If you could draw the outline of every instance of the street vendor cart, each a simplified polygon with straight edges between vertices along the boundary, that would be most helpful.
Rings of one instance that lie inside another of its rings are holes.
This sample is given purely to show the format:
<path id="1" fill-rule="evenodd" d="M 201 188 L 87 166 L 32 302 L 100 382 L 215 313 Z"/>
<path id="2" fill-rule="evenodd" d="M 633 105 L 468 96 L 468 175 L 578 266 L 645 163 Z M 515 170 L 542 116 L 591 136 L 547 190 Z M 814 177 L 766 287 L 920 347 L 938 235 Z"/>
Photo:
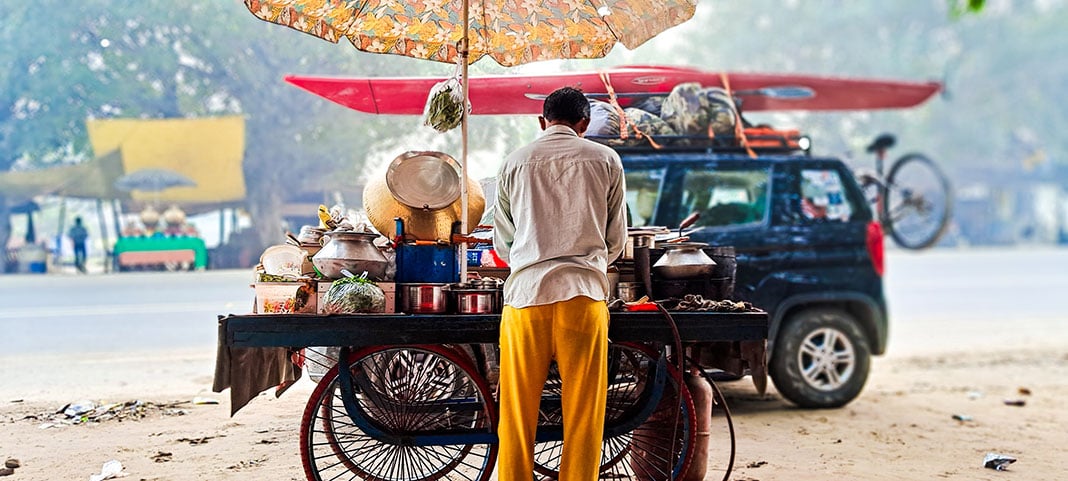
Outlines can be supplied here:
<path id="1" fill-rule="evenodd" d="M 264 356 L 246 356 L 251 352 L 292 358 L 306 346 L 340 346 L 339 362 L 321 378 L 304 411 L 300 431 L 300 454 L 308 480 L 356 479 L 409 481 L 452 480 L 488 480 L 495 464 L 497 414 L 491 356 L 498 338 L 499 315 L 348 314 L 227 315 L 219 319 L 220 358 L 217 370 L 235 382 L 243 373 L 256 372 L 262 365 L 247 365 Z M 601 471 L 602 478 L 677 479 L 687 470 L 699 436 L 693 400 L 675 362 L 682 357 L 685 368 L 701 368 L 697 353 L 705 343 L 734 342 L 763 356 L 768 317 L 762 312 L 671 312 L 674 325 L 659 311 L 644 312 L 613 312 L 611 316 L 608 399 Z M 545 477 L 556 478 L 562 442 L 559 376 L 552 370 L 543 392 L 535 458 L 536 471 Z"/>
<path id="2" fill-rule="evenodd" d="M 222 316 L 219 320 L 219 345 L 214 390 L 230 389 L 232 413 L 270 387 L 291 385 L 305 370 L 317 383 L 302 416 L 299 453 L 308 480 L 423 481 L 487 481 L 492 474 L 497 456 L 497 398 L 500 298 L 508 267 L 499 264 L 485 237 L 457 232 L 459 172 L 446 154 L 419 152 L 398 156 L 382 178 L 372 179 L 364 193 L 366 215 L 376 232 L 367 232 L 339 207 L 318 209 L 323 233 L 308 225 L 286 245 L 266 248 L 258 271 L 256 314 Z M 748 303 L 730 301 L 734 277 L 733 248 L 669 241 L 663 248 L 651 249 L 657 230 L 645 228 L 628 232 L 628 249 L 606 272 L 611 288 L 607 401 L 600 477 L 651 480 L 685 479 L 693 458 L 703 478 L 708 447 L 712 386 L 694 374 L 721 368 L 741 376 L 750 371 L 759 390 L 764 389 L 768 315 Z M 535 471 L 548 479 L 558 479 L 563 438 L 560 375 L 552 366 L 542 392 L 535 452 Z M 477 183 L 471 188 L 474 219 L 479 218 L 484 200 Z M 268 298 L 277 286 L 287 299 Z M 646 295 L 633 300 L 633 289 Z"/>

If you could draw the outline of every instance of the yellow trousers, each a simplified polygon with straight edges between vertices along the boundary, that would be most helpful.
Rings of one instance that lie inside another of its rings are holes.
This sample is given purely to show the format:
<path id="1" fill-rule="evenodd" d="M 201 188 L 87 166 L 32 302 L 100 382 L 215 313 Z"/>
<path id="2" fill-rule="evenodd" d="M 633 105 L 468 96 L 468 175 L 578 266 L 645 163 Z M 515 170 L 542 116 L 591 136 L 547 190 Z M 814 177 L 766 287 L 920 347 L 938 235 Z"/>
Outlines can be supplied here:
<path id="1" fill-rule="evenodd" d="M 533 450 L 541 395 L 551 362 L 555 357 L 562 382 L 562 403 L 564 438 L 560 468 L 560 481 L 595 481 L 598 477 L 601 453 L 607 388 L 608 311 L 605 303 L 582 296 L 552 304 L 522 308 L 504 307 L 500 329 L 500 372 L 499 385 L 500 421 L 498 429 L 499 451 L 497 474 L 499 481 L 531 481 L 533 476 Z"/>

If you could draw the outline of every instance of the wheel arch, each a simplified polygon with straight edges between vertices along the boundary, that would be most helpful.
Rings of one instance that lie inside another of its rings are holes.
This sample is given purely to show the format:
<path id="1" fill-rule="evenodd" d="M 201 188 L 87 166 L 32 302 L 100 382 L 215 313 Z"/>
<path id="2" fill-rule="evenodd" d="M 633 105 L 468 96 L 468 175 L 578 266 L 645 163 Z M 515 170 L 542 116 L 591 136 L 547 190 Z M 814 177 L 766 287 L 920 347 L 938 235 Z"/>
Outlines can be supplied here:
<path id="1" fill-rule="evenodd" d="M 842 309 L 858 321 L 863 332 L 868 338 L 868 347 L 873 355 L 882 355 L 886 349 L 888 334 L 887 317 L 885 311 L 876 300 L 866 295 L 853 292 L 828 292 L 824 293 L 796 295 L 786 299 L 777 307 L 770 321 L 769 330 L 769 355 L 773 355 L 778 332 L 791 316 L 806 309 L 817 307 L 829 307 Z"/>

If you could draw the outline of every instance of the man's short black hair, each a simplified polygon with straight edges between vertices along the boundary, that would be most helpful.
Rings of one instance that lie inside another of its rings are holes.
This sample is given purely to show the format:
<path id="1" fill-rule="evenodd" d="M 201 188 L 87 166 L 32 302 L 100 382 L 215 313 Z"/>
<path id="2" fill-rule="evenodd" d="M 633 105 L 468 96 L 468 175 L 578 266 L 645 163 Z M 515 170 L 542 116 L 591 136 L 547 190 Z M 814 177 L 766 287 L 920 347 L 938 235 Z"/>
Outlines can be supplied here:
<path id="1" fill-rule="evenodd" d="M 563 121 L 571 124 L 575 124 L 582 120 L 590 118 L 590 108 L 589 101 L 582 92 L 581 90 L 571 87 L 562 87 L 552 92 L 545 100 L 543 106 L 543 117 L 548 121 Z"/>

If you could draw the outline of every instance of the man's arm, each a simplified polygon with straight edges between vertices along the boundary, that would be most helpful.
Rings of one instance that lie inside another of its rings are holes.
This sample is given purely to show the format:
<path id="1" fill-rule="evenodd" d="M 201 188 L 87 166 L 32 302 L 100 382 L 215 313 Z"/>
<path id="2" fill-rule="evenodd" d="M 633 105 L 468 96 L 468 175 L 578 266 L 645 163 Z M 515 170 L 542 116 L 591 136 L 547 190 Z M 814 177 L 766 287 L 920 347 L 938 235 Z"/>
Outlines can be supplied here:
<path id="1" fill-rule="evenodd" d="M 499 257 L 507 263 L 509 263 L 509 257 L 510 249 L 514 241 L 514 236 L 516 230 L 511 212 L 509 193 L 510 184 L 507 180 L 503 171 L 498 172 L 495 204 L 494 211 L 494 249 Z"/>
<path id="2" fill-rule="evenodd" d="M 620 166 L 608 193 L 608 219 L 605 236 L 609 263 L 613 262 L 621 256 L 624 250 L 627 234 L 627 222 L 625 196 L 626 190 L 624 174 L 617 157 L 614 166 Z"/>

